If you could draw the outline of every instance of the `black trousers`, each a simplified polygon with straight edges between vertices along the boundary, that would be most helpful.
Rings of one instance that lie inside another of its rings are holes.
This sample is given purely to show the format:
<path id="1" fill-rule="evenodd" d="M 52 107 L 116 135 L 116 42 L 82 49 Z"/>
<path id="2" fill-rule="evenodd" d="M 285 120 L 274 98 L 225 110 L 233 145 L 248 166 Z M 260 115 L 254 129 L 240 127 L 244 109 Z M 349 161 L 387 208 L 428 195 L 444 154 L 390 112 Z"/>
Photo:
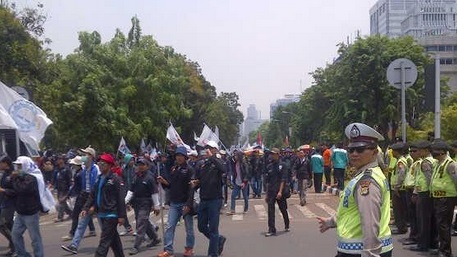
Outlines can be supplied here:
<path id="1" fill-rule="evenodd" d="M 398 196 L 393 190 L 392 193 L 392 201 L 395 224 L 399 232 L 406 232 L 407 230 L 407 222 L 406 224 L 407 216 L 407 212 L 405 198 L 406 200 L 406 191 L 402 190 L 400 190 Z"/>
<path id="2" fill-rule="evenodd" d="M 108 253 L 109 248 L 111 248 L 113 252 L 115 257 L 124 257 L 123 246 L 119 235 L 117 230 L 118 222 L 118 218 L 100 218 L 102 231 L 101 232 L 100 241 L 95 253 L 94 257 L 106 257 Z"/>
<path id="3" fill-rule="evenodd" d="M 11 233 L 14 221 L 14 214 L 15 210 L 14 206 L 9 206 L 11 207 L 2 208 L 0 211 L 0 233 L 5 236 L 9 243 L 9 247 L 13 252 L 15 248 L 12 239 Z"/>
<path id="4" fill-rule="evenodd" d="M 337 188 L 340 190 L 344 190 L 344 183 L 345 169 L 338 168 L 334 168 L 334 177 L 336 181 L 337 185 Z"/>
<path id="5" fill-rule="evenodd" d="M 89 193 L 82 192 L 77 196 L 73 210 L 71 215 L 72 221 L 71 228 L 69 233 L 70 235 L 74 235 L 75 231 L 76 231 L 79 220 L 79 217 L 83 207 L 89 195 Z M 90 232 L 95 231 L 95 227 L 92 219 L 91 219 L 88 224 Z"/>
<path id="6" fill-rule="evenodd" d="M 406 195 L 405 197 L 407 210 L 408 220 L 410 224 L 410 229 L 409 238 L 415 240 L 417 239 L 417 228 L 416 209 L 416 205 L 417 204 L 412 201 L 413 192 L 413 188 L 407 188 L 406 191 Z"/>
<path id="7" fill-rule="evenodd" d="M 451 245 L 451 229 L 452 221 L 456 199 L 455 197 L 445 197 L 441 198 L 433 198 L 434 208 L 434 212 L 435 212 L 438 230 L 439 252 L 447 256 L 452 256 Z"/>
<path id="8" fill-rule="evenodd" d="M 359 257 L 362 255 L 358 254 L 349 254 L 345 253 L 337 252 L 337 255 L 334 257 Z M 390 252 L 386 252 L 379 255 L 382 257 L 391 257 L 392 255 L 392 251 L 388 251 Z"/>
<path id="9" fill-rule="evenodd" d="M 313 177 L 314 184 L 314 188 L 316 193 L 321 193 L 322 191 L 322 182 L 323 174 L 321 173 L 314 173 L 313 175 L 314 179 Z"/>
<path id="10" fill-rule="evenodd" d="M 435 216 L 433 211 L 433 198 L 430 197 L 430 191 L 418 193 L 417 201 L 416 205 L 417 227 L 417 235 L 418 247 L 426 249 L 437 248 L 438 244 L 437 239 L 437 228 L 435 220 Z"/>
<path id="11" fill-rule="evenodd" d="M 278 200 L 274 197 L 277 195 L 273 196 L 268 195 L 268 203 L 267 201 L 268 209 L 268 231 L 274 233 L 276 233 L 275 220 L 275 203 L 277 203 L 284 220 L 284 222 L 285 228 L 289 228 L 290 224 L 289 218 L 287 210 L 287 199 L 283 197 L 282 198 Z"/>
<path id="12" fill-rule="evenodd" d="M 324 166 L 325 183 L 327 185 L 331 185 L 331 167 L 329 166 Z"/>

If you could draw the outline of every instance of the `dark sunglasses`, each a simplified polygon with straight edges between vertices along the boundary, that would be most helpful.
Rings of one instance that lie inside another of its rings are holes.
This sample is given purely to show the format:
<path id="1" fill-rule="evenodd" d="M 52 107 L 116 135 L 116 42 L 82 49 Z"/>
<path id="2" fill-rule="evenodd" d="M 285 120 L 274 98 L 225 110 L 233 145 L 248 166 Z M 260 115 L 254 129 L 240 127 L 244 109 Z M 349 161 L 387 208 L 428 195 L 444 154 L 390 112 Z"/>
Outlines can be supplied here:
<path id="1" fill-rule="evenodd" d="M 357 152 L 358 153 L 362 153 L 366 150 L 369 149 L 373 150 L 375 148 L 371 147 L 355 147 L 351 148 L 348 148 L 348 152 L 351 153 Z"/>
<path id="2" fill-rule="evenodd" d="M 418 152 L 420 150 L 415 149 L 414 150 L 410 150 L 411 153 Z"/>
<path id="3" fill-rule="evenodd" d="M 439 156 L 447 154 L 444 152 L 437 152 L 433 151 L 432 154 L 434 156 Z"/>

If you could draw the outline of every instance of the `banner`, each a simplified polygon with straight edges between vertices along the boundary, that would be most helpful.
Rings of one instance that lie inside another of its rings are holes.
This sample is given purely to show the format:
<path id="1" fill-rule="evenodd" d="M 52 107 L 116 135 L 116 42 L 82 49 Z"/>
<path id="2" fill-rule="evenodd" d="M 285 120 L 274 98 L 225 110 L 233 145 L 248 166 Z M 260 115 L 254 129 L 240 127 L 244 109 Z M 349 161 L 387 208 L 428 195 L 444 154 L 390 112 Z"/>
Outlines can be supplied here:
<path id="1" fill-rule="evenodd" d="M 184 143 L 180 136 L 174 127 L 173 124 L 170 123 L 170 125 L 167 130 L 166 137 L 170 142 L 177 146 L 185 146 L 188 150 L 191 147 Z"/>
<path id="2" fill-rule="evenodd" d="M 0 104 L 16 124 L 18 134 L 21 140 L 35 150 L 39 150 L 39 144 L 44 136 L 47 127 L 53 123 L 42 110 L 33 103 L 20 96 L 17 92 L 5 85 L 4 83 L 0 82 Z M 3 124 L 4 114 L 1 114 L 2 126 L 7 123 Z"/>

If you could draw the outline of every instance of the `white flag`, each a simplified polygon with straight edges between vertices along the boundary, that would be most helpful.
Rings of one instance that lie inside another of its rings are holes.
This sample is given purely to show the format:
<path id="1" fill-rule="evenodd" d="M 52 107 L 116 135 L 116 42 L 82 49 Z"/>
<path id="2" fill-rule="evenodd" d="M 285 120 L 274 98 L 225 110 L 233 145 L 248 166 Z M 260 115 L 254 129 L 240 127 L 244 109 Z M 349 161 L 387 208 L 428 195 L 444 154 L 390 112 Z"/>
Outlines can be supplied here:
<path id="1" fill-rule="evenodd" d="M 197 143 L 197 145 L 204 147 L 207 143 L 209 141 L 213 141 L 217 143 L 218 145 L 219 141 L 220 141 L 218 136 L 205 124 L 201 134 Z M 216 126 L 216 128 L 218 132 L 218 128 Z"/>
<path id="2" fill-rule="evenodd" d="M 140 148 L 142 152 L 143 153 L 147 152 L 146 145 L 144 140 L 142 137 L 140 144 Z"/>
<path id="3" fill-rule="evenodd" d="M 47 128 L 52 122 L 42 110 L 33 103 L 24 98 L 15 91 L 5 85 L 4 83 L 0 82 L 0 105 L 7 111 L 9 115 L 15 122 L 20 139 L 25 143 L 35 150 L 39 150 L 39 144 L 43 137 Z"/>
<path id="4" fill-rule="evenodd" d="M 166 138 L 172 143 L 177 146 L 185 146 L 188 150 L 191 147 L 184 143 L 180 136 L 172 124 L 170 122 L 170 125 L 167 130 Z"/>
<path id="5" fill-rule="evenodd" d="M 127 147 L 125 139 L 122 136 L 119 144 L 118 151 L 119 152 L 125 155 L 126 154 L 127 154 L 131 153 L 128 147 Z"/>
<path id="6" fill-rule="evenodd" d="M 9 114 L 7 110 L 6 111 L 2 105 L 0 105 L 0 129 L 18 129 L 18 128 L 15 122 Z"/>

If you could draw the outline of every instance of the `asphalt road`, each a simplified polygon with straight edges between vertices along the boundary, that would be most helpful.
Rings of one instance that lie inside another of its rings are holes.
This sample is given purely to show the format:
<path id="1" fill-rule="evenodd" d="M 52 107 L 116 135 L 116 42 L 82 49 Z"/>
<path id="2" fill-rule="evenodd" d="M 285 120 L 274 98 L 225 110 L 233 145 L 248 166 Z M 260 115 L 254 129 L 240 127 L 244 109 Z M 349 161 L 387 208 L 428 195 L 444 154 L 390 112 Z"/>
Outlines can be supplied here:
<path id="1" fill-rule="evenodd" d="M 220 233 L 227 237 L 227 241 L 222 257 L 242 257 L 246 256 L 255 257 L 298 256 L 316 257 L 325 256 L 334 257 L 336 252 L 336 233 L 334 229 L 322 234 L 318 231 L 316 216 L 328 216 L 335 212 L 338 201 L 338 197 L 325 193 L 321 194 L 309 193 L 308 198 L 308 204 L 304 207 L 299 206 L 297 196 L 293 195 L 288 201 L 291 224 L 291 232 L 284 232 L 283 221 L 277 209 L 276 221 L 278 232 L 275 237 L 264 237 L 267 227 L 266 212 L 267 206 L 263 199 L 249 199 L 249 210 L 246 214 L 242 213 L 243 200 L 236 201 L 236 215 L 227 216 L 224 209 L 221 214 Z M 75 256 L 62 250 L 60 246 L 67 243 L 60 239 L 69 232 L 70 221 L 59 223 L 53 223 L 54 215 L 42 216 L 40 221 L 46 257 L 69 256 Z M 98 236 L 83 239 L 77 256 L 93 256 L 95 250 L 98 243 Z M 204 257 L 207 253 L 208 240 L 198 232 L 195 219 L 194 227 L 196 236 L 195 256 Z M 183 225 L 177 226 L 175 241 L 175 256 L 183 256 L 185 234 Z M 422 255 L 406 250 L 398 241 L 403 236 L 394 236 L 394 256 L 430 256 L 426 253 Z M 144 243 L 140 253 L 135 256 L 144 257 L 156 256 L 162 250 L 162 246 L 147 248 Z M 134 236 L 122 236 L 125 255 L 128 256 L 129 249 L 133 244 Z M 0 253 L 6 251 L 6 240 L 0 238 Z M 31 250 L 30 241 L 26 232 L 25 236 L 27 248 Z M 457 250 L 457 238 L 453 238 L 453 248 Z M 133 212 L 129 212 L 129 220 L 133 223 Z M 160 224 L 160 216 L 151 218 Z M 165 210 L 164 214 L 166 222 L 167 215 Z M 114 256 L 111 251 L 107 256 Z M 98 225 L 96 225 L 98 234 Z M 122 231 L 123 227 L 118 229 Z"/>

